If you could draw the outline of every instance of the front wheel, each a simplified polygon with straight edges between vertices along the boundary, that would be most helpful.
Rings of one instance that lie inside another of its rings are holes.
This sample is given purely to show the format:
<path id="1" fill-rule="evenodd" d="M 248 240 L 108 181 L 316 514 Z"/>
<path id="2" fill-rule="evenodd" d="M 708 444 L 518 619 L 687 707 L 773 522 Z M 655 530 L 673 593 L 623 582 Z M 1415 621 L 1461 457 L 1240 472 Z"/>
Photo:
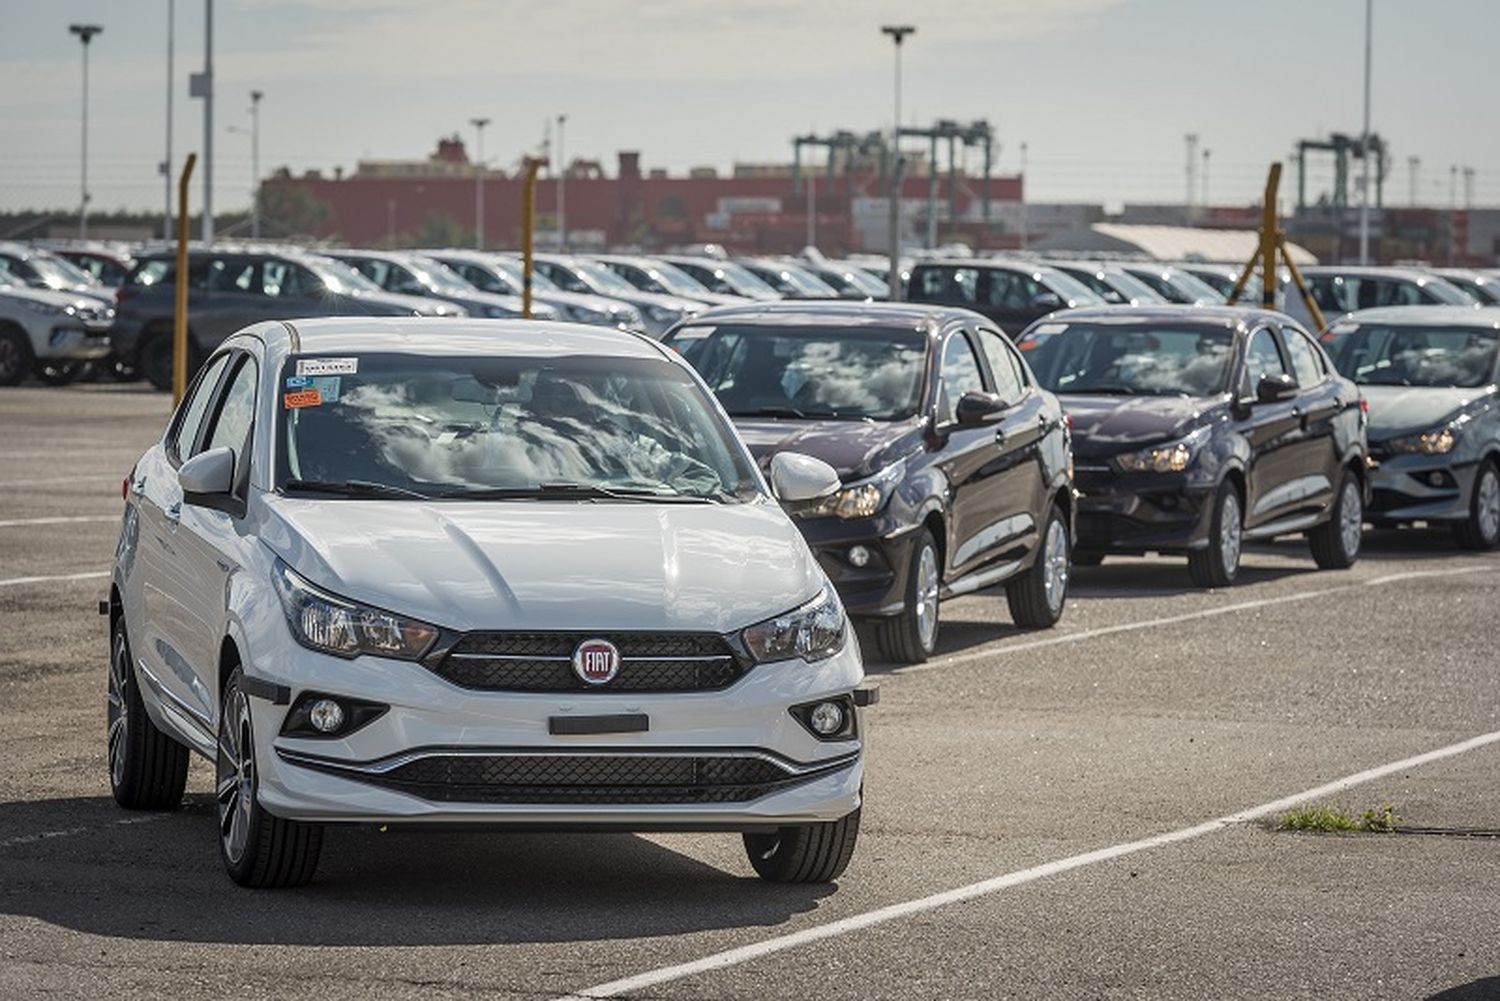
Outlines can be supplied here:
<path id="1" fill-rule="evenodd" d="M 24 331 L 18 328 L 0 327 L 0 386 L 11 386 L 20 384 L 31 372 L 34 364 L 31 343 Z"/>
<path id="2" fill-rule="evenodd" d="M 1322 569 L 1347 569 L 1356 562 L 1360 550 L 1363 528 L 1363 495 L 1360 483 L 1353 473 L 1345 470 L 1329 519 L 1308 534 L 1309 545 L 1316 564 Z"/>
<path id="3" fill-rule="evenodd" d="M 761 878 L 771 882 L 792 883 L 825 883 L 838 878 L 846 869 L 852 857 L 858 836 L 861 810 L 857 809 L 837 821 L 782 827 L 770 833 L 745 833 L 743 837 L 746 853 L 752 867 Z"/>
<path id="4" fill-rule="evenodd" d="M 240 885 L 250 887 L 287 887 L 304 885 L 312 879 L 320 856 L 323 834 L 322 826 L 277 818 L 262 808 L 258 801 L 258 770 L 249 700 L 242 688 L 242 669 L 236 668 L 226 684 L 220 718 L 216 762 L 216 814 L 219 826 L 221 858 L 230 877 Z"/>
<path id="5" fill-rule="evenodd" d="M 1243 511 L 1239 493 L 1233 483 L 1226 481 L 1220 485 L 1214 499 L 1208 544 L 1204 549 L 1191 551 L 1188 556 L 1189 575 L 1194 584 L 1200 587 L 1225 587 L 1233 584 L 1239 572 L 1243 540 Z"/>
<path id="6" fill-rule="evenodd" d="M 178 807 L 184 793 L 189 761 L 189 749 L 157 728 L 148 715 L 139 693 L 123 616 L 116 620 L 112 632 L 106 707 L 107 739 L 107 756 L 112 794 L 121 807 L 139 810 L 169 810 Z"/>
<path id="7" fill-rule="evenodd" d="M 926 661 L 935 650 L 938 636 L 941 575 L 941 561 L 934 538 L 930 530 L 923 528 L 919 532 L 911 555 L 902 610 L 898 615 L 881 621 L 876 626 L 877 647 L 884 658 L 899 663 L 918 663 Z"/>
<path id="8" fill-rule="evenodd" d="M 1493 461 L 1486 461 L 1479 466 L 1468 518 L 1453 525 L 1454 540 L 1463 548 L 1475 550 L 1491 550 L 1500 544 L 1500 472 Z"/>
<path id="9" fill-rule="evenodd" d="M 1062 512 L 1054 507 L 1050 513 L 1042 538 L 1041 547 L 1032 566 L 1007 584 L 1007 599 L 1014 623 L 1025 628 L 1050 628 L 1058 622 L 1064 610 L 1071 573 L 1071 548 L 1068 530 Z"/>

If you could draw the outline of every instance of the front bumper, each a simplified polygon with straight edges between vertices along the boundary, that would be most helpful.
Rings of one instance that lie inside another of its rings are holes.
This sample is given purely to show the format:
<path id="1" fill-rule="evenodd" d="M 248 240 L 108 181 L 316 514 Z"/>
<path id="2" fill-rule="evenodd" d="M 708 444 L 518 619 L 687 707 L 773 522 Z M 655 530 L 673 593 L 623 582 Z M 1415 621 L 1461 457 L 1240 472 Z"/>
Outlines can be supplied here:
<path id="1" fill-rule="evenodd" d="M 1399 454 L 1379 457 L 1368 468 L 1371 493 L 1366 516 L 1375 523 L 1397 524 L 1419 521 L 1461 521 L 1468 518 L 1478 464 L 1472 460 L 1455 462 L 1453 456 L 1436 456 L 1416 454 Z"/>
<path id="2" fill-rule="evenodd" d="M 835 516 L 793 517 L 825 573 L 834 585 L 850 617 L 865 619 L 887 617 L 900 613 L 904 607 L 912 551 L 920 524 L 901 522 L 888 508 L 871 518 L 842 519 Z M 868 552 L 868 560 L 862 568 L 851 562 L 850 553 L 856 547 L 863 547 Z"/>
<path id="3" fill-rule="evenodd" d="M 1182 552 L 1204 548 L 1208 543 L 1216 485 L 1211 481 L 1189 473 L 1118 473 L 1107 464 L 1081 461 L 1075 465 L 1075 486 L 1078 491 L 1076 549 L 1104 552 Z"/>
<path id="4" fill-rule="evenodd" d="M 93 360 L 106 357 L 111 353 L 111 342 L 106 328 L 82 326 L 74 323 L 60 323 L 50 330 L 45 347 L 38 352 L 38 357 L 52 359 L 81 360 Z"/>
<path id="5" fill-rule="evenodd" d="M 859 806 L 863 771 L 864 711 L 855 708 L 855 730 L 849 738 L 825 741 L 814 737 L 789 711 L 792 706 L 853 693 L 864 677 L 853 632 L 841 653 L 813 665 L 798 661 L 757 665 L 735 684 L 721 691 L 684 693 L 609 692 L 523 693 L 474 691 L 451 684 L 421 665 L 367 657 L 349 661 L 309 651 L 280 636 L 254 657 L 257 698 L 252 699 L 261 804 L 275 816 L 311 822 L 358 822 L 651 829 L 747 829 L 839 819 Z M 389 710 L 341 738 L 290 737 L 280 732 L 289 710 L 306 691 L 384 704 Z M 614 714 L 646 715 L 650 726 L 645 732 L 562 736 L 549 733 L 549 719 Z M 698 781 L 664 795 L 640 793 L 640 783 Z M 556 769 L 558 782 L 536 780 L 534 766 Z M 282 685 L 290 696 L 290 706 L 263 697 Z"/>

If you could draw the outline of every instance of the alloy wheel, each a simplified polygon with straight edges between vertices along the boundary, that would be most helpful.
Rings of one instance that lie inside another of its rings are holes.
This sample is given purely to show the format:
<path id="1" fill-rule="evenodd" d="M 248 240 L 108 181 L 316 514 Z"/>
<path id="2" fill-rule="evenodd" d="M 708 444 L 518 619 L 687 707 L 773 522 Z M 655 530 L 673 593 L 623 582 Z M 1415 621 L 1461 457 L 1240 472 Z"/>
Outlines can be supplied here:
<path id="1" fill-rule="evenodd" d="M 217 760 L 216 805 L 224 854 L 231 863 L 237 863 L 243 858 L 249 838 L 249 831 L 254 802 L 254 755 L 248 701 L 242 691 L 235 689 L 225 707 L 225 716 L 220 725 Z"/>
<path id="2" fill-rule="evenodd" d="M 1350 557 L 1356 556 L 1360 549 L 1363 526 L 1363 517 L 1362 498 L 1358 485 L 1351 480 L 1345 483 L 1340 508 L 1340 534 L 1345 554 Z"/>
<path id="3" fill-rule="evenodd" d="M 1060 609 L 1065 599 L 1070 573 L 1070 564 L 1066 530 L 1061 521 L 1054 518 L 1049 524 L 1043 550 L 1044 568 L 1044 586 L 1046 599 L 1049 609 L 1055 613 Z"/>
<path id="4" fill-rule="evenodd" d="M 919 639 L 924 649 L 932 649 L 937 628 L 940 583 L 935 550 L 929 545 L 924 547 L 919 557 L 918 565 L 916 614 Z"/>
<path id="5" fill-rule="evenodd" d="M 1230 578 L 1234 576 L 1239 566 L 1242 553 L 1243 535 L 1243 528 L 1238 495 L 1231 490 L 1226 492 L 1223 500 L 1220 523 L 1221 550 L 1224 568 Z"/>
<path id="6" fill-rule="evenodd" d="M 1482 538 L 1487 542 L 1491 542 L 1500 536 L 1500 477 L 1493 468 L 1485 468 L 1482 474 L 1477 492 L 1476 505 L 1477 519 Z"/>
<path id="7" fill-rule="evenodd" d="M 0 382 L 8 382 L 24 375 L 21 371 L 24 367 L 25 360 L 18 345 L 10 337 L 0 337 Z"/>
<path id="8" fill-rule="evenodd" d="M 124 634 L 116 635 L 110 663 L 106 704 L 107 716 L 107 752 L 112 782 L 117 789 L 124 784 L 127 747 L 129 736 L 129 714 L 126 700 L 129 668 L 128 651 Z"/>

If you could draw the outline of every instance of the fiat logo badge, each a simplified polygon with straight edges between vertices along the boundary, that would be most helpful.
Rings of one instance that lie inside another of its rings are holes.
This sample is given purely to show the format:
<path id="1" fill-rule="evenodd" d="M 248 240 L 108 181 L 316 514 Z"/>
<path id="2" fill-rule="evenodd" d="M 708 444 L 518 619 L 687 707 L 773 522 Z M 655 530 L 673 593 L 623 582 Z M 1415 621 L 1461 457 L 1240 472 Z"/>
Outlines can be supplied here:
<path id="1" fill-rule="evenodd" d="M 607 683 L 617 676 L 621 660 L 619 652 L 615 645 L 604 639 L 595 638 L 583 641 L 575 649 L 572 659 L 573 668 L 582 681 L 591 685 L 599 685 Z"/>

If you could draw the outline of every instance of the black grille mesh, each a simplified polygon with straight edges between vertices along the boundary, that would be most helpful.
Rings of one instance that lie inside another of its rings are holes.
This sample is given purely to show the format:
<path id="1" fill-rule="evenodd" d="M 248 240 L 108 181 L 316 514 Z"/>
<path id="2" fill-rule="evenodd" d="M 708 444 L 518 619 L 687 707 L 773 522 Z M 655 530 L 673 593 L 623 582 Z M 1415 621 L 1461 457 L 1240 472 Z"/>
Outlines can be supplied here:
<path id="1" fill-rule="evenodd" d="M 476 632 L 464 635 L 433 670 L 455 685 L 478 690 L 525 692 L 685 692 L 721 690 L 735 683 L 748 670 L 721 635 L 709 633 Z M 570 659 L 579 642 L 594 638 L 609 639 L 620 651 L 622 662 L 618 675 L 605 685 L 588 685 L 574 671 Z"/>

